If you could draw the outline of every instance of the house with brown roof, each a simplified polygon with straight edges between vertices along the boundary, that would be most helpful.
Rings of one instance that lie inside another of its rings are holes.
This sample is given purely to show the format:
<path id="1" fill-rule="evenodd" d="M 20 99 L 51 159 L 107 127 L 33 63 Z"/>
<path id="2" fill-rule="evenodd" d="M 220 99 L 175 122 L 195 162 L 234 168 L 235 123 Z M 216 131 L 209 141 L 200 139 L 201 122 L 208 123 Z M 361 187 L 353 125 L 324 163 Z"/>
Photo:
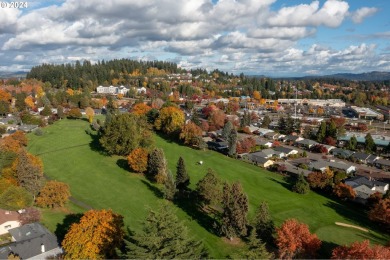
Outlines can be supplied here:
<path id="1" fill-rule="evenodd" d="M 20 226 L 21 224 L 19 220 L 19 213 L 16 211 L 12 211 L 1 209 L 0 210 L 0 235 L 2 235 L 8 233 L 8 230 L 15 228 Z"/>

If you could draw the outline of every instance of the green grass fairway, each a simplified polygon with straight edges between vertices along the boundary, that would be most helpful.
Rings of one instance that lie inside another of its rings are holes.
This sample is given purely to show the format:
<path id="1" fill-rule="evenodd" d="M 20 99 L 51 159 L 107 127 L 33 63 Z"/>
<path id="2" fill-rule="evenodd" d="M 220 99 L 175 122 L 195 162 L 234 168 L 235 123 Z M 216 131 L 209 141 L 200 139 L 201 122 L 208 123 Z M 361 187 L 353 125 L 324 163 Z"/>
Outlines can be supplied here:
<path id="1" fill-rule="evenodd" d="M 29 151 L 40 156 L 44 163 L 45 174 L 50 178 L 65 182 L 70 185 L 72 196 L 76 199 L 96 209 L 109 208 L 125 216 L 125 222 L 131 230 L 139 230 L 141 222 L 145 217 L 149 208 L 154 208 L 164 201 L 156 196 L 158 192 L 155 186 L 146 181 L 143 177 L 128 171 L 124 166 L 124 159 L 120 157 L 110 157 L 102 155 L 91 146 L 92 138 L 84 131 L 89 128 L 87 121 L 77 120 L 62 120 L 46 128 L 43 136 L 29 135 Z M 180 155 L 184 158 L 188 171 L 191 177 L 191 187 L 194 188 L 197 181 L 204 176 L 208 168 L 214 169 L 220 177 L 229 182 L 240 181 L 249 198 L 250 206 L 250 218 L 258 204 L 263 200 L 268 202 L 274 221 L 278 225 L 288 218 L 296 218 L 308 224 L 312 232 L 317 233 L 320 239 L 330 244 L 347 244 L 358 240 L 369 239 L 374 242 L 385 244 L 390 237 L 375 231 L 366 217 L 363 209 L 351 207 L 312 192 L 306 195 L 301 195 L 291 192 L 282 177 L 259 168 L 227 157 L 212 151 L 197 151 L 165 140 L 156 135 L 156 145 L 164 149 L 169 165 L 170 170 L 175 174 L 175 166 Z M 227 245 L 222 239 L 208 232 L 203 226 L 181 209 L 177 208 L 177 214 L 186 224 L 197 239 L 202 239 L 214 258 L 223 258 L 235 249 L 234 246 Z M 55 223 L 62 220 L 59 212 L 44 211 L 44 220 L 51 229 L 55 228 Z M 373 230 L 368 233 L 335 225 L 336 221 L 360 226 Z M 73 205 L 70 210 L 78 212 L 79 208 Z M 195 163 L 200 160 L 204 162 L 202 166 Z"/>

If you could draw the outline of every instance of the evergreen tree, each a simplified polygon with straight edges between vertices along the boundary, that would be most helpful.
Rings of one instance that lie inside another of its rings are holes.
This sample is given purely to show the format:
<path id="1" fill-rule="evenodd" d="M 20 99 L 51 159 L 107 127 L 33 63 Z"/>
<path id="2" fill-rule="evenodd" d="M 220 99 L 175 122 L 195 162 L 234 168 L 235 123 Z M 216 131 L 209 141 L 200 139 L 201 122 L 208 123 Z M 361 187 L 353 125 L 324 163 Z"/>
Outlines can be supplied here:
<path id="1" fill-rule="evenodd" d="M 255 230 L 252 230 L 248 238 L 247 246 L 244 250 L 239 250 L 238 253 L 234 254 L 232 258 L 237 259 L 273 259 L 274 255 L 270 253 L 267 251 L 265 243 L 263 243 L 261 239 L 257 238 Z"/>
<path id="2" fill-rule="evenodd" d="M 326 137 L 330 137 L 329 136 L 335 139 L 337 139 L 337 127 L 334 121 L 332 119 L 331 121 L 327 126 Z"/>
<path id="3" fill-rule="evenodd" d="M 297 178 L 296 182 L 292 188 L 293 191 L 300 194 L 305 194 L 309 192 L 310 191 L 310 187 L 309 183 L 308 183 L 303 175 L 304 174 L 299 174 L 298 179 Z"/>
<path id="4" fill-rule="evenodd" d="M 155 148 L 150 154 L 148 159 L 147 174 L 150 180 L 154 181 L 158 183 L 164 183 L 167 178 L 167 164 L 163 150 L 160 148 Z"/>
<path id="5" fill-rule="evenodd" d="M 262 121 L 261 127 L 268 128 L 268 127 L 271 122 L 271 120 L 269 116 L 267 115 L 265 115 Z"/>
<path id="6" fill-rule="evenodd" d="M 286 128 L 287 126 L 286 119 L 284 117 L 280 117 L 278 123 L 278 128 L 281 133 L 285 133 Z"/>
<path id="7" fill-rule="evenodd" d="M 208 170 L 205 176 L 197 183 L 196 192 L 202 205 L 207 206 L 215 206 L 221 203 L 222 201 L 222 186 L 223 188 L 222 182 L 212 169 L 208 169 Z"/>
<path id="8" fill-rule="evenodd" d="M 179 158 L 176 169 L 177 169 L 176 174 L 176 186 L 179 191 L 182 192 L 188 189 L 188 187 L 190 183 L 190 178 L 188 174 L 185 166 L 184 159 L 181 157 L 179 157 Z"/>
<path id="9" fill-rule="evenodd" d="M 63 107 L 59 105 L 57 108 L 57 116 L 61 119 L 65 118 L 64 109 Z"/>
<path id="10" fill-rule="evenodd" d="M 365 138 L 365 151 L 368 153 L 375 152 L 376 150 L 376 145 L 370 133 L 368 133 Z"/>
<path id="11" fill-rule="evenodd" d="M 240 182 L 236 182 L 231 185 L 225 183 L 223 191 L 223 208 L 221 228 L 221 233 L 227 237 L 231 239 L 238 236 L 245 236 L 247 233 L 247 215 L 249 207 L 248 204 L 248 199 L 246 195 L 243 191 Z"/>
<path id="12" fill-rule="evenodd" d="M 174 199 L 176 192 L 176 186 L 172 173 L 169 171 L 168 171 L 166 180 L 164 184 L 164 198 L 171 201 Z"/>
<path id="13" fill-rule="evenodd" d="M 323 141 L 326 136 L 326 122 L 322 121 L 320 125 L 319 129 L 317 133 L 316 140 L 321 143 Z"/>
<path id="14" fill-rule="evenodd" d="M 294 131 L 296 131 L 299 135 L 301 131 L 301 121 L 297 118 L 295 119 L 294 120 Z"/>
<path id="15" fill-rule="evenodd" d="M 207 253 L 201 242 L 193 240 L 189 235 L 188 229 L 183 224 L 168 205 L 164 204 L 156 211 L 151 210 L 145 222 L 144 221 L 142 232 L 137 233 L 128 240 L 125 240 L 127 252 L 124 257 L 130 259 L 196 259 L 207 258 Z"/>
<path id="16" fill-rule="evenodd" d="M 236 154 L 237 138 L 238 138 L 237 131 L 234 129 L 232 129 L 229 135 L 228 140 L 229 149 L 228 154 L 230 156 L 232 156 Z"/>
<path id="17" fill-rule="evenodd" d="M 233 128 L 233 125 L 231 121 L 227 121 L 224 126 L 222 130 L 222 134 L 221 134 L 223 139 L 226 140 L 227 140 Z"/>
<path id="18" fill-rule="evenodd" d="M 256 230 L 258 236 L 262 239 L 266 241 L 268 241 L 273 240 L 272 235 L 275 229 L 275 226 L 272 220 L 269 212 L 269 208 L 267 202 L 263 201 L 262 201 L 257 210 L 256 213 L 254 221 L 254 227 Z"/>
<path id="19" fill-rule="evenodd" d="M 284 130 L 286 134 L 290 134 L 295 131 L 294 122 L 294 120 L 289 114 L 286 121 L 286 128 Z"/>
<path id="20" fill-rule="evenodd" d="M 308 125 L 306 125 L 303 130 L 302 137 L 306 139 L 311 139 L 312 137 L 312 127 L 311 127 Z"/>
<path id="21" fill-rule="evenodd" d="M 352 136 L 348 142 L 346 146 L 346 148 L 353 151 L 356 150 L 357 144 L 357 140 L 355 136 Z"/>

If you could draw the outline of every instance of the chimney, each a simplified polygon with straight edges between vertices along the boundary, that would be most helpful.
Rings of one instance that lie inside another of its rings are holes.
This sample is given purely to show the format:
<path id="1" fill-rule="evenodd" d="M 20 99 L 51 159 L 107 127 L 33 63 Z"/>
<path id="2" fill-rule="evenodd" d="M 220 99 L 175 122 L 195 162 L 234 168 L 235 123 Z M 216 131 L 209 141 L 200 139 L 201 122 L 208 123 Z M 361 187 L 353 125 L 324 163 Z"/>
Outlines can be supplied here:
<path id="1" fill-rule="evenodd" d="M 42 242 L 41 247 L 41 252 L 44 253 L 45 251 L 45 246 Z"/>

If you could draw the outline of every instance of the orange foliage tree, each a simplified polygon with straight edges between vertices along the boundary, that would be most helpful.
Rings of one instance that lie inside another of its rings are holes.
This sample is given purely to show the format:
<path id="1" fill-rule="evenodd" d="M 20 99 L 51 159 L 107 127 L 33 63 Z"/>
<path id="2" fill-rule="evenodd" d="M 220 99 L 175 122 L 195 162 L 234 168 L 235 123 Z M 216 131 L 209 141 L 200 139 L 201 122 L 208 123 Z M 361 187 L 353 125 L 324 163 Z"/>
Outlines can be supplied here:
<path id="1" fill-rule="evenodd" d="M 145 115 L 148 111 L 152 109 L 151 107 L 143 103 L 138 103 L 136 104 L 132 107 L 131 112 L 137 115 Z"/>
<path id="2" fill-rule="evenodd" d="M 16 140 L 11 137 L 12 136 L 7 136 L 7 137 L 0 139 L 0 149 L 7 151 L 11 151 L 12 152 L 17 153 L 18 151 L 21 147 L 20 143 Z"/>
<path id="3" fill-rule="evenodd" d="M 45 185 L 41 190 L 36 200 L 36 202 L 37 206 L 42 207 L 50 207 L 48 208 L 62 207 L 68 200 L 70 196 L 69 186 L 65 183 L 60 182 L 56 181 L 48 181 Z"/>
<path id="4" fill-rule="evenodd" d="M 146 149 L 142 148 L 136 148 L 129 154 L 127 158 L 128 164 L 131 169 L 136 172 L 141 173 L 145 172 L 147 169 L 148 156 L 148 152 Z"/>
<path id="5" fill-rule="evenodd" d="M 115 250 L 122 245 L 124 233 L 123 228 L 124 224 L 122 215 L 114 213 L 110 210 L 90 210 L 84 214 L 79 223 L 73 223 L 62 242 L 62 247 L 66 253 L 65 258 L 68 259 L 105 259 L 118 258 Z"/>
<path id="6" fill-rule="evenodd" d="M 24 101 L 27 106 L 31 109 L 33 109 L 35 107 L 34 98 L 31 96 L 27 96 Z"/>
<path id="7" fill-rule="evenodd" d="M 279 257 L 284 259 L 301 258 L 315 258 L 317 250 L 321 247 L 321 241 L 318 239 L 316 234 L 311 234 L 307 225 L 299 222 L 295 219 L 288 219 L 283 223 L 281 227 L 277 229 L 277 237 L 276 242 L 278 249 Z"/>
<path id="8" fill-rule="evenodd" d="M 0 101 L 10 102 L 12 98 L 11 94 L 8 92 L 2 89 L 0 89 Z"/>
<path id="9" fill-rule="evenodd" d="M 13 139 L 17 141 L 20 145 L 21 146 L 27 146 L 28 142 L 28 141 L 24 132 L 20 131 L 16 131 L 16 132 L 9 136 Z"/>
<path id="10" fill-rule="evenodd" d="M 212 127 L 215 128 L 211 130 L 216 130 L 220 129 L 224 126 L 226 117 L 225 113 L 221 110 L 214 110 L 211 114 L 209 118 L 209 124 L 211 129 Z"/>
<path id="11" fill-rule="evenodd" d="M 197 144 L 196 137 L 201 137 L 202 135 L 202 130 L 199 126 L 192 122 L 187 123 L 189 124 L 184 125 L 184 126 L 180 134 L 180 139 L 181 139 L 185 142 L 183 143 L 189 145 L 193 145 Z"/>
<path id="12" fill-rule="evenodd" d="M 351 186 L 348 185 L 343 183 L 339 183 L 333 188 L 333 192 L 337 197 L 347 199 L 353 199 L 356 197 L 356 193 Z"/>
<path id="13" fill-rule="evenodd" d="M 170 107 L 165 107 L 160 110 L 160 112 L 159 116 L 156 120 L 155 122 L 155 126 L 157 130 L 160 130 L 168 134 L 171 134 L 179 132 L 184 124 L 185 120 L 185 117 L 183 111 L 182 112 L 179 108 L 172 106 L 168 106 Z"/>
<path id="14" fill-rule="evenodd" d="M 332 259 L 390 259 L 390 247 L 385 247 L 380 245 L 376 245 L 370 248 L 370 244 L 369 240 L 364 240 L 366 241 L 352 243 L 349 247 L 347 246 L 340 246 L 333 249 L 332 254 Z"/>
<path id="15" fill-rule="evenodd" d="M 374 221 L 378 222 L 382 224 L 389 229 L 390 229 L 390 198 L 386 198 L 388 199 L 384 199 L 380 200 L 370 211 L 369 214 L 369 218 Z"/>

